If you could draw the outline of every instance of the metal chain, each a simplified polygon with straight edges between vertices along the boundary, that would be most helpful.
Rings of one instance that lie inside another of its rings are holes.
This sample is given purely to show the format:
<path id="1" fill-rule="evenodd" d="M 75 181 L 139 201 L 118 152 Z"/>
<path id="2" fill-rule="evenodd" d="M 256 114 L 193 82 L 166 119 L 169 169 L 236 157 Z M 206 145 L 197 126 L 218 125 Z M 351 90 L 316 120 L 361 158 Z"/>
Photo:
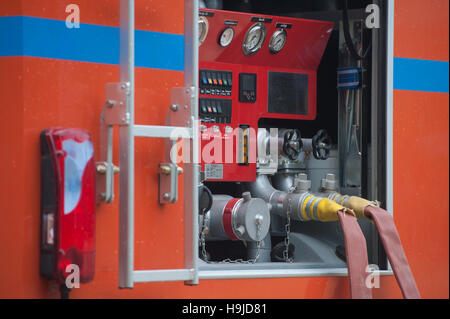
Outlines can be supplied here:
<path id="1" fill-rule="evenodd" d="M 206 214 L 204 214 L 202 225 L 202 230 L 200 236 L 200 241 L 202 252 L 203 259 L 206 263 L 213 264 L 225 263 L 232 264 L 254 264 L 259 259 L 261 247 L 262 245 L 262 239 L 257 242 L 257 249 L 255 258 L 248 260 L 239 259 L 233 260 L 229 258 L 225 259 L 221 261 L 209 261 L 207 257 L 206 246 L 206 239 L 205 241 L 207 227 L 206 226 Z M 260 238 L 261 225 L 259 224 L 257 225 L 256 236 L 258 238 Z"/>
<path id="2" fill-rule="evenodd" d="M 207 228 L 206 227 L 206 212 L 204 212 L 203 215 L 202 228 L 200 237 L 200 241 L 202 252 L 202 254 L 204 261 L 207 261 L 206 243 L 206 240 L 205 240 Z"/>
<path id="3" fill-rule="evenodd" d="M 289 257 L 290 231 L 290 224 L 291 220 L 290 219 L 291 203 L 291 199 L 289 197 L 288 204 L 288 209 L 286 214 L 287 222 L 285 226 L 286 238 L 285 236 L 284 242 L 285 246 L 285 250 L 283 252 L 283 257 L 285 261 L 286 262 L 291 263 L 293 262 L 292 258 Z"/>

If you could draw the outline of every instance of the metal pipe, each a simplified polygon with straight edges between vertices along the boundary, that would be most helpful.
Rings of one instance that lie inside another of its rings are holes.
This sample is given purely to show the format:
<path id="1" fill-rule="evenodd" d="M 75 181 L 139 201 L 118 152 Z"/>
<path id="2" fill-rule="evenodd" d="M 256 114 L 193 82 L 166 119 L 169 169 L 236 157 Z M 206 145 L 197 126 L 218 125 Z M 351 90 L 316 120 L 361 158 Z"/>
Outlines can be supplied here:
<path id="1" fill-rule="evenodd" d="M 184 267 L 193 271 L 194 277 L 191 281 L 187 281 L 186 284 L 194 285 L 198 284 L 198 234 L 199 230 L 198 219 L 198 196 L 199 174 L 198 156 L 199 152 L 198 119 L 198 88 L 199 79 L 198 68 L 199 64 L 198 25 L 198 0 L 188 0 L 184 2 L 184 88 L 189 91 L 191 100 L 190 117 L 186 125 L 190 129 L 192 129 L 193 135 L 189 142 L 191 151 L 189 161 L 184 163 L 185 176 L 183 180 L 184 186 L 184 218 L 185 242 Z"/>
<path id="2" fill-rule="evenodd" d="M 312 139 L 303 138 L 302 140 L 303 146 L 303 151 L 308 152 L 312 152 L 313 148 L 312 147 Z"/>
<path id="3" fill-rule="evenodd" d="M 250 260 L 257 260 L 254 262 L 258 263 L 271 262 L 271 238 L 270 234 L 267 234 L 267 235 L 264 239 L 260 244 L 261 245 L 258 249 L 258 243 L 254 242 L 248 242 L 247 245 L 247 258 Z"/>
<path id="4" fill-rule="evenodd" d="M 299 173 L 288 173 L 278 172 L 278 173 L 274 175 L 271 179 L 274 187 L 279 190 L 287 193 L 291 191 L 295 186 L 295 179 L 297 178 L 298 174 Z"/>
<path id="5" fill-rule="evenodd" d="M 270 212 L 285 217 L 288 215 L 291 219 L 301 221 L 308 221 L 312 220 L 326 222 L 338 220 L 337 211 L 349 211 L 344 207 L 328 198 L 317 196 L 308 192 L 308 181 L 304 179 L 305 175 L 300 178 L 296 179 L 294 191 L 288 193 L 277 190 L 271 185 L 266 175 L 259 175 L 255 182 L 243 183 L 244 187 L 247 187 L 253 196 L 261 198 L 270 204 Z"/>
<path id="6" fill-rule="evenodd" d="M 275 189 L 270 182 L 267 175 L 260 175 L 256 178 L 255 182 L 243 183 L 244 187 L 248 189 L 254 198 L 255 197 L 260 198 L 270 205 L 269 206 L 271 213 L 279 214 L 285 217 L 287 215 L 283 214 L 283 203 L 286 193 Z"/>
<path id="7" fill-rule="evenodd" d="M 128 88 L 125 85 L 124 89 L 128 89 L 127 101 L 127 112 L 129 119 L 129 125 L 120 126 L 119 131 L 119 162 L 121 173 L 121 177 L 119 180 L 119 253 L 119 288 L 133 288 L 134 254 L 134 136 L 133 132 L 134 126 L 134 73 L 135 25 L 135 5 L 134 0 L 120 0 L 120 82 L 128 84 Z"/>

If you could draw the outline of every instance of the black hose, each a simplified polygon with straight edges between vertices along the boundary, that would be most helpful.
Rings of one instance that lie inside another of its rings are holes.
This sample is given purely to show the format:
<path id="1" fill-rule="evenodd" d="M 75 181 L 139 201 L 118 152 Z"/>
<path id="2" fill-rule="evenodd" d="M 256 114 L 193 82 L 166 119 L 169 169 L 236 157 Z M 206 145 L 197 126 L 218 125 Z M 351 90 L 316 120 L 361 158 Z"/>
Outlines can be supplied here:
<path id="1" fill-rule="evenodd" d="M 70 293 L 71 289 L 66 286 L 65 284 L 61 284 L 60 287 L 60 293 L 61 299 L 70 299 Z"/>
<path id="2" fill-rule="evenodd" d="M 346 44 L 349 49 L 351 54 L 354 58 L 356 60 L 361 60 L 365 58 L 369 50 L 367 50 L 365 54 L 362 56 L 360 56 L 354 46 L 354 43 L 351 37 L 349 27 L 348 6 L 348 0 L 343 0 L 343 20 L 344 36 Z"/>

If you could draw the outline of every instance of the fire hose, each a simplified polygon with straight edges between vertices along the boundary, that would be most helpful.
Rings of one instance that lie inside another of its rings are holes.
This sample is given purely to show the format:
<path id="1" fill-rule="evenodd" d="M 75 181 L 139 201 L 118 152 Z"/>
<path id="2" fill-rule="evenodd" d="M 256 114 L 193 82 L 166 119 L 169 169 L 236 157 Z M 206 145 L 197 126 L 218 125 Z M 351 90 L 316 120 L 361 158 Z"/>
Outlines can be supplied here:
<path id="1" fill-rule="evenodd" d="M 378 232 L 397 281 L 403 296 L 406 299 L 420 299 L 421 297 L 411 270 L 392 216 L 385 210 L 379 207 L 378 204 L 355 196 L 349 196 L 336 193 L 332 193 L 328 198 L 333 200 L 343 206 L 353 210 L 358 218 L 365 218 L 373 222 Z"/>
<path id="2" fill-rule="evenodd" d="M 312 220 L 324 222 L 339 221 L 343 231 L 346 255 L 352 298 L 361 299 L 371 298 L 371 290 L 366 283 L 368 264 L 366 241 L 356 218 L 364 218 L 374 222 L 380 236 L 395 275 L 403 294 L 404 298 L 421 298 L 403 249 L 393 219 L 389 213 L 378 207 L 378 203 L 369 201 L 355 196 L 342 195 L 335 192 L 330 193 L 327 197 L 317 196 L 306 191 L 311 186 L 306 184 L 305 180 L 297 179 L 295 191 L 288 193 L 274 189 L 266 176 L 260 175 L 254 183 L 249 183 L 248 187 L 253 196 L 264 199 L 271 206 L 271 213 L 283 216 L 289 215 L 292 219 L 305 222 Z"/>
<path id="3" fill-rule="evenodd" d="M 344 236 L 345 248 L 348 273 L 350 284 L 351 297 L 354 299 L 372 299 L 371 289 L 366 284 L 368 260 L 366 241 L 357 220 L 355 213 L 350 209 L 342 206 L 326 198 L 315 196 L 309 193 L 302 206 L 302 216 L 314 220 L 318 220 L 323 222 L 339 220 Z"/>
<path id="4" fill-rule="evenodd" d="M 368 264 L 368 258 L 366 241 L 358 223 L 355 214 L 352 210 L 341 205 L 328 198 L 318 196 L 302 190 L 308 189 L 308 187 L 301 187 L 305 180 L 297 179 L 296 191 L 287 193 L 275 189 L 270 183 L 266 175 L 259 175 L 254 183 L 248 183 L 248 188 L 254 197 L 258 197 L 263 199 L 270 204 L 271 209 L 271 213 L 283 216 L 289 215 L 292 219 L 306 222 L 312 220 L 323 222 L 328 222 L 339 221 L 343 231 L 346 250 L 346 257 L 351 290 L 351 297 L 357 299 L 366 299 L 371 298 L 371 290 L 367 287 L 365 283 L 367 275 L 366 271 Z"/>

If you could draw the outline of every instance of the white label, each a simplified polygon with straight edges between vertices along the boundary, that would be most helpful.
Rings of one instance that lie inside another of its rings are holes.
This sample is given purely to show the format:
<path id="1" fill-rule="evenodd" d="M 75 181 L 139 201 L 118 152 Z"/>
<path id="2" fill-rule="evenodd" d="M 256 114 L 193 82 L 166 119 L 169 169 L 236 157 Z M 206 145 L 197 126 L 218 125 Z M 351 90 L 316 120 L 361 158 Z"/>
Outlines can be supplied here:
<path id="1" fill-rule="evenodd" d="M 223 179 L 223 165 L 221 164 L 205 164 L 205 178 L 206 180 L 211 179 Z"/>

